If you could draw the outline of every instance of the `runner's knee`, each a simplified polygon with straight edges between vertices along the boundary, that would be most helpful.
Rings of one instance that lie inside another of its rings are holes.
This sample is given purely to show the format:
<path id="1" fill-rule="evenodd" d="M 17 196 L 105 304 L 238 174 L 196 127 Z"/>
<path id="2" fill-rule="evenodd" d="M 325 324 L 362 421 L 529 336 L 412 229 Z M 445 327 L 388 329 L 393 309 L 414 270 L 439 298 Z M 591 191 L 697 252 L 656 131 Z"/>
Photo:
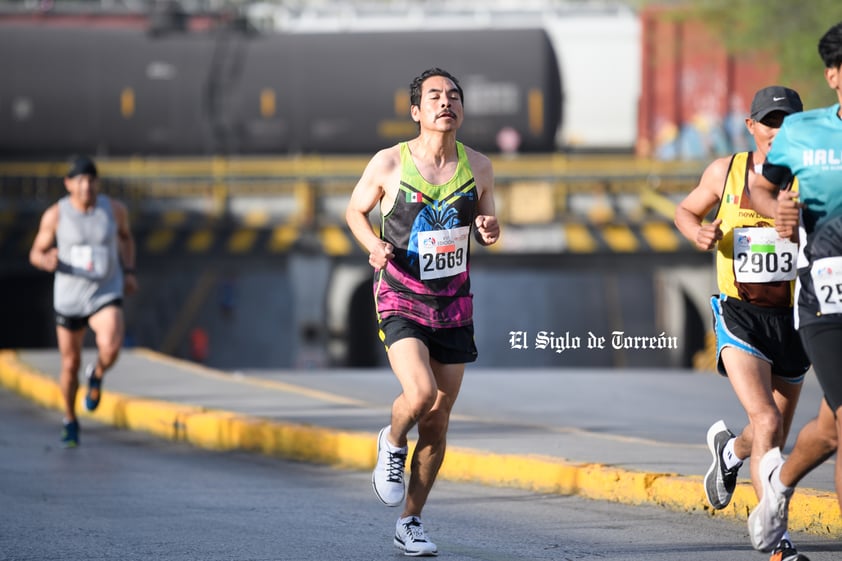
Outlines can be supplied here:
<path id="1" fill-rule="evenodd" d="M 81 365 L 81 356 L 74 354 L 72 355 L 61 356 L 61 367 L 63 372 L 67 372 L 71 374 L 77 374 Z"/>
<path id="2" fill-rule="evenodd" d="M 446 434 L 449 423 L 449 411 L 442 409 L 436 409 L 431 411 L 420 420 L 418 426 L 419 435 L 423 435 L 427 440 L 431 439 L 436 440 L 443 439 Z"/>
<path id="3" fill-rule="evenodd" d="M 753 430 L 753 434 L 755 438 L 762 434 L 771 434 L 776 438 L 782 433 L 783 427 L 783 420 L 780 412 L 777 408 L 771 407 L 753 413 L 749 416 Z"/>
<path id="4" fill-rule="evenodd" d="M 404 393 L 404 398 L 410 414 L 415 419 L 420 420 L 427 415 L 435 404 L 436 394 L 435 388 L 428 390 L 421 390 L 411 393 Z"/>
<path id="5" fill-rule="evenodd" d="M 101 334 L 99 333 L 96 334 L 96 344 L 101 360 L 104 360 L 106 356 L 115 358 L 119 354 L 122 342 L 122 335 L 119 330 L 113 330 Z"/>

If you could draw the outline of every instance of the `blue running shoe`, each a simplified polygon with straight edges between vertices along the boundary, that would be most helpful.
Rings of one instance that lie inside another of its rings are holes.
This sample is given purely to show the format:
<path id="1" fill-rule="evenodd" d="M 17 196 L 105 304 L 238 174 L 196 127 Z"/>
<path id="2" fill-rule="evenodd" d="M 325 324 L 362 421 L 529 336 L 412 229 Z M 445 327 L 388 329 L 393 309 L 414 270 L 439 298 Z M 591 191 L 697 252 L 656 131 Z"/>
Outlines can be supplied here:
<path id="1" fill-rule="evenodd" d="M 95 364 L 89 364 L 86 368 L 86 375 L 88 383 L 88 387 L 85 399 L 85 403 L 87 411 L 94 411 L 99 405 L 101 394 L 102 379 L 95 376 Z"/>
<path id="2" fill-rule="evenodd" d="M 65 448 L 73 448 L 79 445 L 79 426 L 78 421 L 74 421 L 68 422 L 63 422 L 63 427 L 61 441 Z"/>

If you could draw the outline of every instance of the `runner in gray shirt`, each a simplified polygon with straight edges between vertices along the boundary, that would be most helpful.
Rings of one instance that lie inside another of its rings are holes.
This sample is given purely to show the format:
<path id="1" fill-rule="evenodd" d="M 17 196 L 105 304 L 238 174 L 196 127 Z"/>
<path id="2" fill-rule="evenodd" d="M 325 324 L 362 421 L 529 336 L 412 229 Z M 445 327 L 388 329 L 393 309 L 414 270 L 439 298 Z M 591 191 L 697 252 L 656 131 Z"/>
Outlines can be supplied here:
<path id="1" fill-rule="evenodd" d="M 64 180 L 68 194 L 44 212 L 30 254 L 30 261 L 35 267 L 55 274 L 54 291 L 58 346 L 62 358 L 60 380 L 65 408 L 62 441 L 68 448 L 79 445 L 79 425 L 75 411 L 82 347 L 87 327 L 94 332 L 98 355 L 96 361 L 86 366 L 85 371 L 88 382 L 86 409 L 93 411 L 99 404 L 104 373 L 116 362 L 124 338 L 123 296 L 137 290 L 135 271 L 135 245 L 129 226 L 128 212 L 124 204 L 98 192 L 99 183 L 96 165 L 90 158 L 81 156 L 74 159 Z"/>

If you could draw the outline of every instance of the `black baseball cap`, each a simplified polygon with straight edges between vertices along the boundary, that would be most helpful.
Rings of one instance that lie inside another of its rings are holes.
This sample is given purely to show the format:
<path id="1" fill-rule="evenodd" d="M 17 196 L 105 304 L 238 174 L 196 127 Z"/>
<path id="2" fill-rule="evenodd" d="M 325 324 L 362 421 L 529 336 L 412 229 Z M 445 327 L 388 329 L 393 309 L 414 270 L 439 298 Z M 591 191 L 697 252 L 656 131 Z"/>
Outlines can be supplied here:
<path id="1" fill-rule="evenodd" d="M 98 175 L 97 168 L 93 160 L 86 156 L 76 156 L 71 160 L 70 167 L 65 177 L 71 178 L 80 175 L 88 175 L 92 177 L 97 177 Z"/>
<path id="2" fill-rule="evenodd" d="M 761 120 L 769 114 L 775 111 L 782 111 L 787 114 L 799 112 L 803 111 L 803 105 L 798 93 L 792 89 L 781 86 L 769 86 L 758 91 L 755 95 L 751 105 L 751 118 L 757 121 Z"/>

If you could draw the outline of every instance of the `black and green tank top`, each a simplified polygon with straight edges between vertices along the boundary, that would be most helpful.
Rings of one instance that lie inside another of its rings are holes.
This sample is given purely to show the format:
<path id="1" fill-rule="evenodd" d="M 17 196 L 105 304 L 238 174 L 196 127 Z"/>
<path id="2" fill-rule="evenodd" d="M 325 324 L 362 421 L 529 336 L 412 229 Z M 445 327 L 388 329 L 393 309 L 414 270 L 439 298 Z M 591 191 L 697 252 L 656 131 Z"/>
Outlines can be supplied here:
<path id="1" fill-rule="evenodd" d="M 453 177 L 444 184 L 434 185 L 426 181 L 415 166 L 407 143 L 400 144 L 402 170 L 399 189 L 393 207 L 382 217 L 381 238 L 394 247 L 395 258 L 388 263 L 386 267 L 375 274 L 374 293 L 379 318 L 394 315 L 404 316 L 423 325 L 439 328 L 469 325 L 472 321 L 472 301 L 469 274 L 470 237 L 477 212 L 478 194 L 474 177 L 463 145 L 457 141 L 458 163 Z"/>

